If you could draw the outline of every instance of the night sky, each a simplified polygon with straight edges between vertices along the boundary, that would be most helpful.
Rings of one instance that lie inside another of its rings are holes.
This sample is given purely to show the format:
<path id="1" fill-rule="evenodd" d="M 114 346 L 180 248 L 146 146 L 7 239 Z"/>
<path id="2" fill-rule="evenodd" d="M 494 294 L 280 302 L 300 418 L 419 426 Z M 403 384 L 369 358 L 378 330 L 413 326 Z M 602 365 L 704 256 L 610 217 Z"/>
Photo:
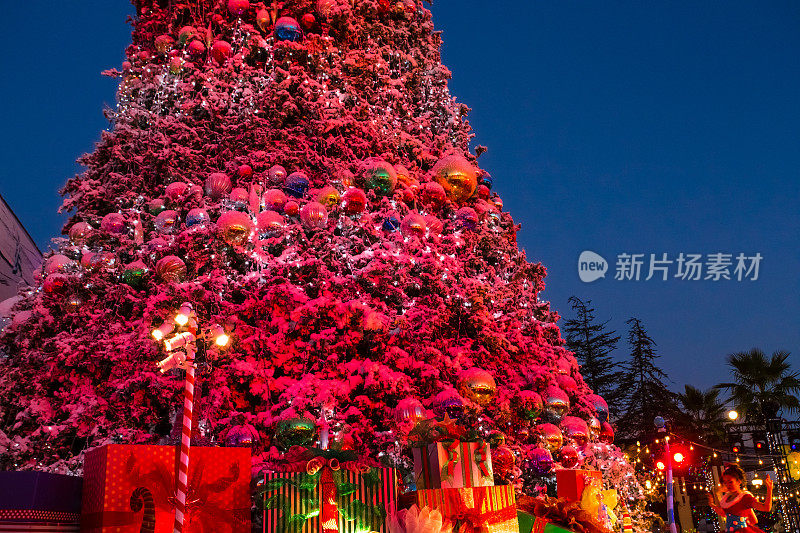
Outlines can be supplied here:
<path id="1" fill-rule="evenodd" d="M 443 62 L 453 71 L 452 94 L 473 109 L 470 118 L 478 144 L 490 147 L 479 163 L 494 176 L 495 188 L 522 229 L 518 237 L 530 261 L 541 261 L 548 269 L 547 288 L 541 296 L 564 316 L 572 315 L 566 300 L 572 295 L 592 300 L 598 315 L 625 336 L 625 319 L 639 317 L 655 341 L 672 389 L 681 390 L 685 382 L 704 387 L 728 379 L 725 354 L 753 348 L 790 350 L 795 369 L 800 369 L 800 86 L 800 4 L 793 2 L 614 2 L 491 2 L 441 0 L 433 8 L 437 27 L 444 32 Z M 43 250 L 65 220 L 57 214 L 59 187 L 80 168 L 73 161 L 91 148 L 107 124 L 101 109 L 113 105 L 116 81 L 99 76 L 100 70 L 119 66 L 131 32 L 124 19 L 133 11 L 125 0 L 76 2 L 18 2 L 5 5 L 1 23 L 0 94 L 2 110 L 0 191 Z M 669 265 L 667 282 L 658 274 L 646 282 L 651 254 L 673 260 L 683 254 L 732 254 L 731 281 L 675 279 L 676 263 Z M 606 277 L 587 284 L 578 278 L 578 257 L 583 250 L 595 251 L 609 263 Z M 618 254 L 644 254 L 641 280 L 614 280 Z M 758 280 L 736 281 L 733 271 L 737 254 L 762 255 Z M 624 358 L 626 345 L 622 342 L 617 355 Z"/>

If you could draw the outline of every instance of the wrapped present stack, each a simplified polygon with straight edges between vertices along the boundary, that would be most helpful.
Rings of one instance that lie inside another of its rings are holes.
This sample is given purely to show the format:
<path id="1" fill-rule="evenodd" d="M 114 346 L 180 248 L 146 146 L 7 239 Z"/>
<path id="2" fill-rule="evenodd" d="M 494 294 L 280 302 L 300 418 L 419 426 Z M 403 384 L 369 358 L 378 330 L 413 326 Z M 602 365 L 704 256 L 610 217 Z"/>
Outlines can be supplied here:
<path id="1" fill-rule="evenodd" d="M 416 433 L 417 441 L 413 449 L 416 490 L 406 504 L 438 510 L 446 520 L 452 524 L 453 530 L 478 533 L 518 533 L 519 529 L 514 491 L 511 485 L 495 486 L 489 444 L 480 440 L 476 441 L 457 440 L 464 437 L 462 432 L 454 432 L 451 424 L 446 417 L 444 421 L 426 421 Z"/>
<path id="2" fill-rule="evenodd" d="M 289 455 L 284 463 L 264 472 L 261 490 L 262 494 L 264 533 L 350 533 L 373 532 L 388 533 L 386 519 L 396 508 L 398 492 L 398 479 L 395 469 L 372 466 L 356 461 L 356 454 L 352 452 L 298 447 Z"/>
<path id="3" fill-rule="evenodd" d="M 80 528 L 81 492 L 82 478 L 78 477 L 31 471 L 0 472 L 0 532 L 8 533 L 15 532 L 78 532 Z"/>
<path id="4" fill-rule="evenodd" d="M 87 451 L 84 466 L 83 501 L 81 521 L 81 531 L 85 533 L 172 533 L 174 524 L 176 484 L 178 468 L 178 449 L 172 446 L 128 445 L 108 445 Z M 191 533 L 245 533 L 250 531 L 250 450 L 246 448 L 194 447 L 188 473 L 187 515 L 183 531 Z"/>

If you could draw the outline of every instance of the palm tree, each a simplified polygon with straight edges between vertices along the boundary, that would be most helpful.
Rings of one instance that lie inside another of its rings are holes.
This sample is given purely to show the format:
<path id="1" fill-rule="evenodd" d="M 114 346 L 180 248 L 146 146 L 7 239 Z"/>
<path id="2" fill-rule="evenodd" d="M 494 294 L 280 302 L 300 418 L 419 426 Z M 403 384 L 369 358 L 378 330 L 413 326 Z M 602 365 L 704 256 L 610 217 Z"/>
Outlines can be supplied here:
<path id="1" fill-rule="evenodd" d="M 731 400 L 738 411 L 752 421 L 763 421 L 777 416 L 778 411 L 785 409 L 791 413 L 800 412 L 800 402 L 795 394 L 800 392 L 800 374 L 790 371 L 791 366 L 787 361 L 790 354 L 785 351 L 776 351 L 769 357 L 760 349 L 754 348 L 749 351 L 730 354 L 727 358 L 727 363 L 731 368 L 734 381 L 729 383 L 719 383 L 715 388 L 729 390 Z"/>
<path id="2" fill-rule="evenodd" d="M 716 388 L 702 390 L 690 385 L 685 385 L 685 392 L 677 396 L 683 408 L 676 421 L 677 425 L 682 432 L 696 438 L 705 444 L 713 446 L 719 444 L 723 441 L 725 432 L 724 427 L 726 420 L 726 407 L 719 397 L 720 390 Z"/>

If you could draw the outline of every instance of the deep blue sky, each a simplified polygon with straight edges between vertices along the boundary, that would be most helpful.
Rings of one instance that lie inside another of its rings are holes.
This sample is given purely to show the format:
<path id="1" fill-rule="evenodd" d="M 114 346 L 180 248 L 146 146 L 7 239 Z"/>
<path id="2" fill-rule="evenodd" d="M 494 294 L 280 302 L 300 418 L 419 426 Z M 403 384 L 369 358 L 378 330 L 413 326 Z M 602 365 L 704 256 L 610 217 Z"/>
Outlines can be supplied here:
<path id="1" fill-rule="evenodd" d="M 791 350 L 795 368 L 800 368 L 800 88 L 800 3 L 706 2 L 617 3 L 442 0 L 433 7 L 437 27 L 445 32 L 444 62 L 453 72 L 452 93 L 469 106 L 477 143 L 490 147 L 479 161 L 491 174 L 508 210 L 523 227 L 518 239 L 531 260 L 544 262 L 549 271 L 544 298 L 569 317 L 568 296 L 593 299 L 598 315 L 624 334 L 627 317 L 639 317 L 657 343 L 662 365 L 678 390 L 687 382 L 704 387 L 726 379 L 725 354 L 754 347 Z M 100 77 L 100 70 L 119 65 L 130 34 L 124 18 L 133 10 L 125 0 L 10 3 L 1 22 L 0 97 L 3 107 L 0 154 L 3 165 L 0 191 L 43 249 L 60 228 L 58 187 L 78 169 L 73 159 L 91 149 L 106 124 L 101 108 L 114 102 L 115 81 Z M 760 253 L 764 256 L 758 281 L 614 281 L 616 254 L 623 253 Z M 586 285 L 577 276 L 577 257 L 582 250 L 595 250 L 612 263 L 606 278 Z"/>

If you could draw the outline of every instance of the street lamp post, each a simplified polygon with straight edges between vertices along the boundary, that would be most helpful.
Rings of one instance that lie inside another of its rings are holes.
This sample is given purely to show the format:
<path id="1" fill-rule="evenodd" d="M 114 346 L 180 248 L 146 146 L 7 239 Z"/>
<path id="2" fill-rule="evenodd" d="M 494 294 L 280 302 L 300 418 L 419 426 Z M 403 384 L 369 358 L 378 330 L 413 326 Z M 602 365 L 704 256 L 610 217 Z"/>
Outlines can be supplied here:
<path id="1" fill-rule="evenodd" d="M 667 435 L 666 422 L 663 417 L 657 416 L 654 421 L 659 433 L 665 433 L 664 440 L 665 444 L 666 464 L 666 484 L 667 510 L 668 522 L 670 533 L 678 533 L 675 522 L 674 503 L 674 495 L 672 471 L 672 459 L 669 446 L 669 435 Z"/>
<path id="2" fill-rule="evenodd" d="M 204 332 L 199 330 L 193 306 L 189 303 L 183 303 L 174 318 L 166 320 L 160 327 L 153 330 L 151 334 L 155 340 L 161 342 L 168 355 L 156 364 L 162 373 L 178 368 L 186 370 L 185 381 L 182 429 L 178 476 L 176 486 L 176 509 L 173 529 L 175 533 L 182 533 L 186 509 L 186 497 L 188 490 L 189 455 L 191 444 L 192 422 L 196 367 L 197 342 L 198 338 L 214 342 L 218 347 L 225 347 L 229 342 L 229 337 L 220 325 L 214 324 Z M 174 332 L 172 337 L 166 337 Z"/>

